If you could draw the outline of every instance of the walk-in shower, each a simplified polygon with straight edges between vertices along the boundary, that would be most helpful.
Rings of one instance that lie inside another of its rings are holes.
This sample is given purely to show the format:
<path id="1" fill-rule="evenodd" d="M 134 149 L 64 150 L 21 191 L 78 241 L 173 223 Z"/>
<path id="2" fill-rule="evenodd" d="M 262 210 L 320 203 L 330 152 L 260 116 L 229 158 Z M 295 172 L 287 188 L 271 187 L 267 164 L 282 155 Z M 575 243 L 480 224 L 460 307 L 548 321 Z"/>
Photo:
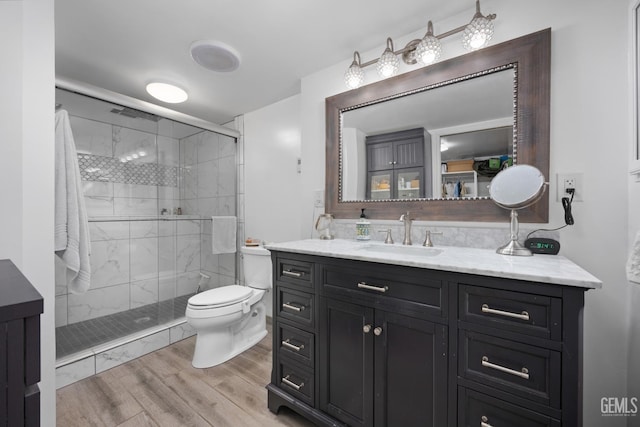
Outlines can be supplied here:
<path id="1" fill-rule="evenodd" d="M 236 138 L 59 88 L 56 92 L 56 107 L 68 111 L 76 147 L 89 223 L 91 246 L 91 284 L 89 290 L 81 294 L 69 293 L 62 264 L 58 263 L 56 270 L 56 326 L 57 360 L 61 360 L 131 334 L 166 324 L 176 324 L 183 318 L 188 297 L 197 291 L 236 283 L 236 254 L 213 255 L 211 249 L 211 217 L 215 215 L 236 215 L 237 185 Z"/>

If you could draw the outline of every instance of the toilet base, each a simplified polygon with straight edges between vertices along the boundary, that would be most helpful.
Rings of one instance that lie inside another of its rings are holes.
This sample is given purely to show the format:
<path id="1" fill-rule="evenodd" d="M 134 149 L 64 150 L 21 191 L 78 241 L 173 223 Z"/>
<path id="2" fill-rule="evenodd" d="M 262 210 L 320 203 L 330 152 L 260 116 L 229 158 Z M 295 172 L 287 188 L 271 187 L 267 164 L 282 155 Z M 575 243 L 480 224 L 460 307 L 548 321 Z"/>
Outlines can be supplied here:
<path id="1" fill-rule="evenodd" d="M 192 364 L 196 368 L 207 368 L 215 366 L 225 362 L 250 348 L 259 342 L 267 335 L 265 310 L 262 303 L 257 303 L 251 310 L 239 323 L 235 323 L 227 327 L 199 330 L 197 328 L 196 343 Z"/>

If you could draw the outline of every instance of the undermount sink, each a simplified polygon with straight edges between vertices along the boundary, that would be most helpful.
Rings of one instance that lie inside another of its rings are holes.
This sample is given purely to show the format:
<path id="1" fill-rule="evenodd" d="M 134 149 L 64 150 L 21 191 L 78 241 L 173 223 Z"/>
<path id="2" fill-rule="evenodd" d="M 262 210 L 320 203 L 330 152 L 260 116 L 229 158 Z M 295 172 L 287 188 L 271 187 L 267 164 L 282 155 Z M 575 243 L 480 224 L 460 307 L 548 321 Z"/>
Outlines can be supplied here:
<path id="1" fill-rule="evenodd" d="M 408 255 L 413 256 L 436 256 L 442 253 L 444 251 L 438 248 L 419 246 L 384 245 L 368 245 L 361 248 L 363 251 L 387 254 Z"/>

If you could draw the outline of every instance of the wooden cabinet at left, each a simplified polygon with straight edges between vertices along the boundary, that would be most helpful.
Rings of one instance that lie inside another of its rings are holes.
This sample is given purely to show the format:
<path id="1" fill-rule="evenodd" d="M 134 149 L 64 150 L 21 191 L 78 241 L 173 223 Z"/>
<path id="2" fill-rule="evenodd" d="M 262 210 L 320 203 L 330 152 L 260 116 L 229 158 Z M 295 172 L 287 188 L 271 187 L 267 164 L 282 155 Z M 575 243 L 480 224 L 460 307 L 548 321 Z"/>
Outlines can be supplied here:
<path id="1" fill-rule="evenodd" d="M 37 384 L 40 380 L 40 315 L 43 310 L 43 298 L 10 260 L 0 260 L 0 426 L 40 426 L 40 392 Z"/>

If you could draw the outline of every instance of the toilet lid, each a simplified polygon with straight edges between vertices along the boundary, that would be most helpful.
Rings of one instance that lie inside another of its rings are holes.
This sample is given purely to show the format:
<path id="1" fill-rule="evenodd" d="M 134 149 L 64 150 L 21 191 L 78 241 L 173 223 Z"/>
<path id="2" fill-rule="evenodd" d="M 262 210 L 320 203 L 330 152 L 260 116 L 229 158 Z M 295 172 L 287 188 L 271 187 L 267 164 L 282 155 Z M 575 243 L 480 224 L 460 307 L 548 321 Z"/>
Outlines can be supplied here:
<path id="1" fill-rule="evenodd" d="M 193 296 L 188 300 L 188 304 L 192 306 L 212 306 L 229 305 L 244 300 L 252 294 L 252 289 L 248 287 L 236 285 L 230 285 L 208 290 Z"/>

